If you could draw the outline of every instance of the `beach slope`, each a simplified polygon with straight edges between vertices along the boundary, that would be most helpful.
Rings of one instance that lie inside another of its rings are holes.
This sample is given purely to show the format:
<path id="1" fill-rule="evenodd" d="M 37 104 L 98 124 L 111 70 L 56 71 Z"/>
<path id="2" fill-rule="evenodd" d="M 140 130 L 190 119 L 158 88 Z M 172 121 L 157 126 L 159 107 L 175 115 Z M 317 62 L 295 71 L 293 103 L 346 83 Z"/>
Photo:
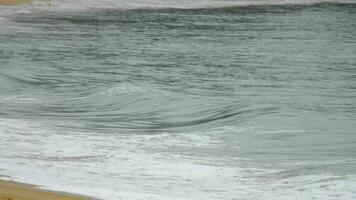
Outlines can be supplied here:
<path id="1" fill-rule="evenodd" d="M 32 1 L 30 0 L 0 0 L 0 5 L 11 6 L 15 5 L 19 5 L 29 3 Z"/>
<path id="2" fill-rule="evenodd" d="M 80 196 L 67 194 L 63 193 L 48 191 L 36 188 L 30 185 L 18 183 L 10 181 L 4 181 L 0 180 L 0 200 L 89 200 L 91 199 L 86 197 Z"/>

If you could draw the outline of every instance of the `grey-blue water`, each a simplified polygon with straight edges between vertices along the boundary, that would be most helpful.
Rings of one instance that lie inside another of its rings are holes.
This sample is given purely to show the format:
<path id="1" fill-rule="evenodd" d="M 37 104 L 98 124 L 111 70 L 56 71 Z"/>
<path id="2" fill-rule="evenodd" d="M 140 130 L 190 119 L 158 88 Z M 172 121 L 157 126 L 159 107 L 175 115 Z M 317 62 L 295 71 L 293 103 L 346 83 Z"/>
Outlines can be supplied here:
<path id="1" fill-rule="evenodd" d="M 356 3 L 329 3 L 286 5 L 259 5 L 203 7 L 196 5 L 186 8 L 175 7 L 123 9 L 115 7 L 96 9 L 69 9 L 68 1 L 65 8 L 56 10 L 49 5 L 40 8 L 23 6 L 17 7 L 0 7 L 1 18 L 0 22 L 0 173 L 10 179 L 36 184 L 53 189 L 85 194 L 104 199 L 335 199 L 356 199 Z"/>

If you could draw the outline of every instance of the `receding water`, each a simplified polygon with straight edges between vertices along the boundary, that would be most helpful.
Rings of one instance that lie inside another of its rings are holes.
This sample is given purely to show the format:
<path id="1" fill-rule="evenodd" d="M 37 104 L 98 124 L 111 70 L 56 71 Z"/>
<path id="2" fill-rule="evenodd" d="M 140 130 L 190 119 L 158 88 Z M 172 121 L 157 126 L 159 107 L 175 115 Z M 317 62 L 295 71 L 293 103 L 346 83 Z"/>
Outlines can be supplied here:
<path id="1" fill-rule="evenodd" d="M 30 6 L 0 7 L 0 174 L 15 180 L 36 184 L 52 189 L 89 195 L 108 200 L 125 199 L 216 199 L 356 199 L 356 4 L 349 2 L 322 3 L 297 1 L 286 4 L 282 1 L 199 1 L 134 2 L 112 1 L 75 3 L 68 0 Z"/>

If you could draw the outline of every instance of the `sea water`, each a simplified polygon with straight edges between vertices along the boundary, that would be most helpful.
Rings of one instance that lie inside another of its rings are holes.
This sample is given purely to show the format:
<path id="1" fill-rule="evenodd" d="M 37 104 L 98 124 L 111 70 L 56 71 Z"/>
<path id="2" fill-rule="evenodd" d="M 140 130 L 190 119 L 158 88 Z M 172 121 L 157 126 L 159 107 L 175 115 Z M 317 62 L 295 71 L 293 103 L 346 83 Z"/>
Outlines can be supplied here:
<path id="1" fill-rule="evenodd" d="M 50 1 L 36 1 L 29 5 L 0 8 L 0 174 L 8 179 L 34 184 L 50 189 L 88 195 L 106 200 L 161 199 L 194 200 L 289 199 L 356 199 L 356 6 L 355 1 L 271 0 L 168 0 L 87 0 L 54 0 Z"/>

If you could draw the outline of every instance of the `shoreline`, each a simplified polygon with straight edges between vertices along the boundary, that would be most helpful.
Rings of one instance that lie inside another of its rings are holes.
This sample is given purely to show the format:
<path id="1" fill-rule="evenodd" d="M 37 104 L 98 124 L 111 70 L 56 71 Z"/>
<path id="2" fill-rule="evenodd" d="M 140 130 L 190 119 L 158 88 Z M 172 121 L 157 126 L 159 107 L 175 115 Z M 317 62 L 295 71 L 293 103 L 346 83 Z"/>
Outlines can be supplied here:
<path id="1" fill-rule="evenodd" d="M 55 200 L 94 200 L 94 198 L 78 195 L 63 192 L 59 192 L 42 189 L 39 188 L 33 185 L 21 183 L 0 179 L 0 200 Z"/>
<path id="2" fill-rule="evenodd" d="M 33 0 L 0 0 L 0 6 L 12 6 L 19 5 L 29 3 Z"/>

